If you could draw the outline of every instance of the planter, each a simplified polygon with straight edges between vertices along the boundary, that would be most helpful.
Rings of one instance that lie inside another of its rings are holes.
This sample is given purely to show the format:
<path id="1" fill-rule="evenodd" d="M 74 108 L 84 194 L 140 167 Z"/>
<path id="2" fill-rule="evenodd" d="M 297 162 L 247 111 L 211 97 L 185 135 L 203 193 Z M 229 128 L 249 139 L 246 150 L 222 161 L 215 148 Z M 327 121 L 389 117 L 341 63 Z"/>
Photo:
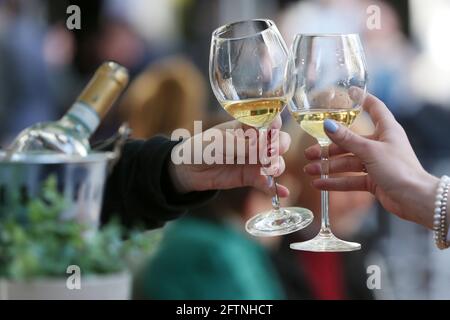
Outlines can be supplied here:
<path id="1" fill-rule="evenodd" d="M 132 274 L 126 272 L 102 276 L 81 276 L 81 288 L 71 290 L 67 288 L 66 284 L 67 278 L 55 279 L 38 279 L 27 281 L 17 281 L 0 280 L 0 300 L 125 300 L 130 298 Z"/>

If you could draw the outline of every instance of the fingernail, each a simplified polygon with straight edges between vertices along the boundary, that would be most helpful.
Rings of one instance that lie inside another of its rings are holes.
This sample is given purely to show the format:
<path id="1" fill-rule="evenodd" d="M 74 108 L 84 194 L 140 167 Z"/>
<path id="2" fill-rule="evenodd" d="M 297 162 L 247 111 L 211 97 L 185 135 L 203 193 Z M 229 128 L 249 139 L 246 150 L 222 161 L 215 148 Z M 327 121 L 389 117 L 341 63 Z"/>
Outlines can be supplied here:
<path id="1" fill-rule="evenodd" d="M 324 122 L 324 126 L 325 130 L 331 133 L 335 133 L 338 130 L 339 126 L 335 121 L 330 119 L 326 119 Z"/>
<path id="2" fill-rule="evenodd" d="M 269 176 L 267 176 L 267 186 L 270 188 L 272 188 L 273 184 L 273 179 Z"/>

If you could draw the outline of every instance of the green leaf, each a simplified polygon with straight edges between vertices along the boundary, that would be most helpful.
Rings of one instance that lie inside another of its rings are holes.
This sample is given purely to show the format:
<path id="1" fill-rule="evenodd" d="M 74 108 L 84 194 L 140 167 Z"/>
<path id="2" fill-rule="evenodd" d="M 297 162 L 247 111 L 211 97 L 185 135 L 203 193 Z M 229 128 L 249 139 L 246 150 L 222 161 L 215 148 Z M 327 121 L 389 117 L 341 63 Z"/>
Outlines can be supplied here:
<path id="1" fill-rule="evenodd" d="M 74 220 L 60 220 L 59 216 L 66 206 L 63 197 L 57 190 L 57 178 L 51 175 L 42 185 L 41 195 L 29 201 L 26 207 L 26 223 L 18 215 L 8 214 L 0 216 L 0 277 L 21 280 L 36 277 L 67 277 L 66 268 L 70 265 L 78 265 L 84 274 L 102 274 L 118 272 L 126 268 L 126 263 L 130 257 L 143 257 L 158 244 L 155 237 L 147 238 L 142 233 L 135 231 L 130 234 L 129 240 L 123 241 L 124 232 L 121 226 L 117 221 L 113 221 L 91 235 L 87 226 L 81 224 Z"/>

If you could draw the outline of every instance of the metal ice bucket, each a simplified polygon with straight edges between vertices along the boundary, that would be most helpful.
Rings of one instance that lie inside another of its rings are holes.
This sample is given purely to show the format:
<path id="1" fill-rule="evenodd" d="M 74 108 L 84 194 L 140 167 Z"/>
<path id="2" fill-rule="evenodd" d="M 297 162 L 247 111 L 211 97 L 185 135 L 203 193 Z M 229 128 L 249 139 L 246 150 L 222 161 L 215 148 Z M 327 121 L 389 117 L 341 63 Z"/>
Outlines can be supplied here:
<path id="1" fill-rule="evenodd" d="M 65 201 L 65 208 L 60 215 L 60 219 L 74 219 L 89 226 L 97 227 L 99 223 L 104 187 L 107 174 L 108 162 L 114 158 L 114 154 L 110 152 L 100 152 L 90 154 L 86 157 L 71 156 L 60 154 L 29 154 L 15 155 L 14 160 L 8 160 L 4 152 L 0 152 L 0 216 L 7 214 L 25 214 L 26 205 L 30 199 L 40 197 L 43 183 L 49 176 L 54 176 L 57 181 L 57 187 Z"/>

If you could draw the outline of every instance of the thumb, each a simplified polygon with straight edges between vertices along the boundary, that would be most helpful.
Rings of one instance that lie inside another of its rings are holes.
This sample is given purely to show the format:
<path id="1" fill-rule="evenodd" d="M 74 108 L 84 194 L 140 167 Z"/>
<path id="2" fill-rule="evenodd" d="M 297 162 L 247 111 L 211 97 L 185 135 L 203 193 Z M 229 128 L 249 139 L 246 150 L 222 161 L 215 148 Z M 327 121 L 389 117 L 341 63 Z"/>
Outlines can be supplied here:
<path id="1" fill-rule="evenodd" d="M 327 118 L 324 122 L 324 129 L 327 135 L 335 144 L 349 152 L 354 154 L 362 159 L 367 157 L 367 155 L 371 149 L 373 141 L 371 140 L 356 134 L 346 127 L 340 124 L 335 121 Z"/>

